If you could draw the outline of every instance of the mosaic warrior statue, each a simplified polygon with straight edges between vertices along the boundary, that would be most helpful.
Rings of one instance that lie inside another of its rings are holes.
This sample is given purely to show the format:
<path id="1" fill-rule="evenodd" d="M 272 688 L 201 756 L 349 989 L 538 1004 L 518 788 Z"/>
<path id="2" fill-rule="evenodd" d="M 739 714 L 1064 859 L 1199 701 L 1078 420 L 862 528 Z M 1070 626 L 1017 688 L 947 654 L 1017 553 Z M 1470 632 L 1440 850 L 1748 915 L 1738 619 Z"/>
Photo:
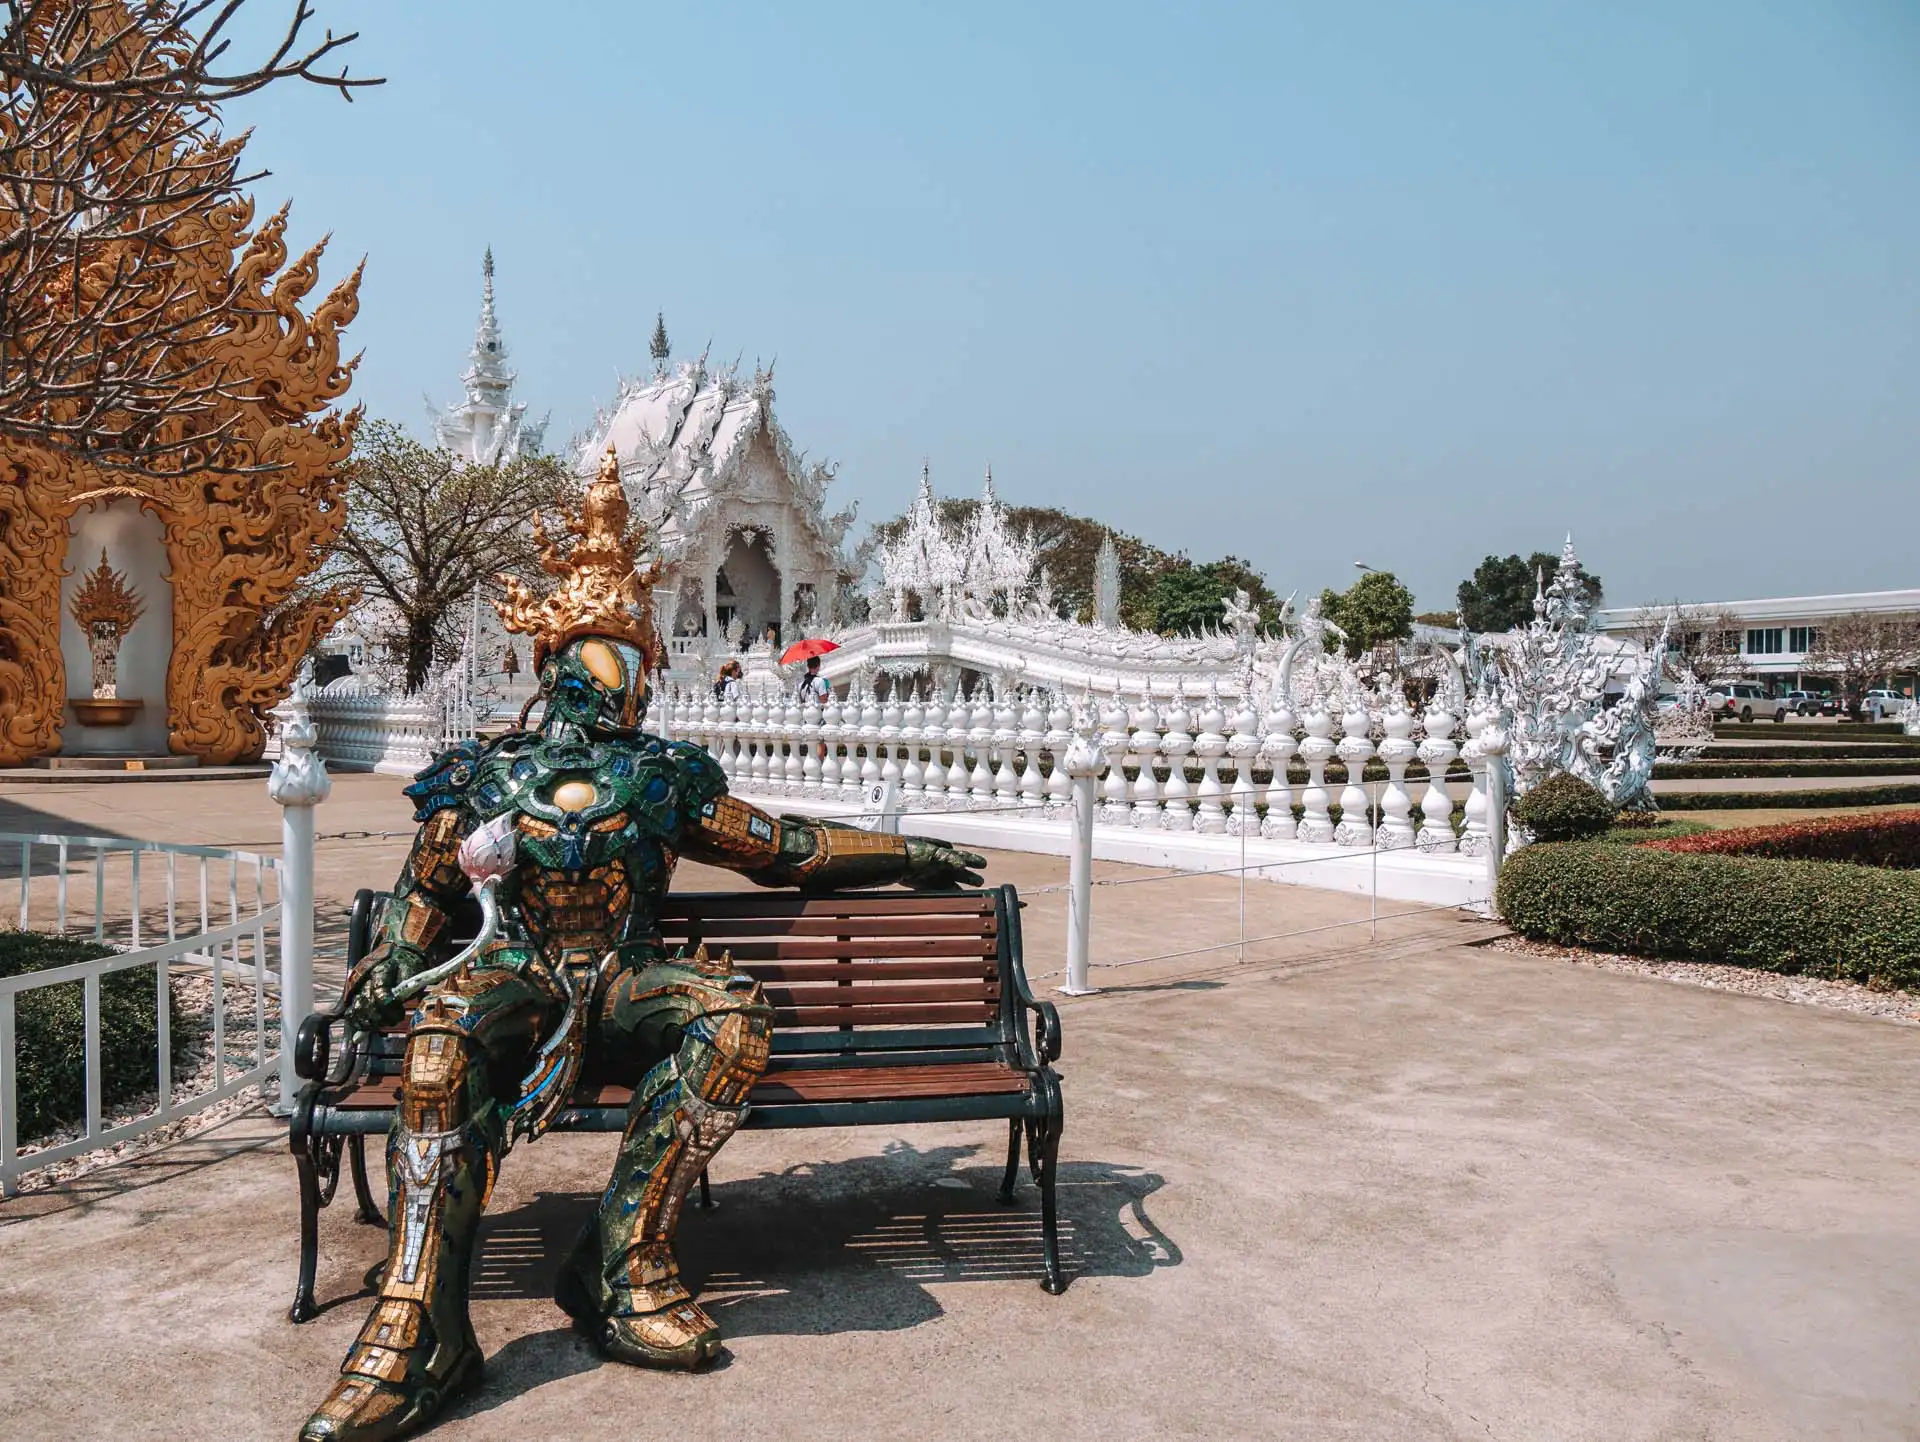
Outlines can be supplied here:
<path id="1" fill-rule="evenodd" d="M 371 1029 L 409 1021 L 400 1104 L 388 1145 L 390 1249 L 377 1300 L 329 1394 L 301 1431 L 303 1442 L 385 1439 L 409 1434 L 482 1377 L 482 1356 L 468 1317 L 468 1289 L 479 1220 L 508 1145 L 546 1130 L 582 1072 L 636 1084 L 627 1125 L 602 1203 L 561 1270 L 555 1300 L 610 1358 L 650 1367 L 697 1368 L 719 1352 L 719 1329 L 680 1281 L 671 1239 L 686 1194 L 741 1119 L 748 1093 L 767 1063 L 771 1012 L 753 979 L 733 974 L 725 958 L 665 956 L 652 921 L 681 855 L 731 867 L 764 886 L 843 887 L 902 882 L 927 889 L 978 883 L 983 858 L 930 841 L 772 817 L 728 795 L 724 775 L 704 750 L 644 734 L 647 676 L 658 643 L 648 606 L 651 577 L 636 570 L 627 503 L 609 453 L 564 557 L 535 529 L 557 589 L 541 599 L 515 581 L 499 610 L 508 629 L 531 635 L 545 709 L 541 727 L 447 750 L 408 789 L 420 828 L 368 955 L 348 978 L 344 1007 L 351 1024 Z M 476 886 L 486 920 L 479 944 L 436 966 L 434 951 L 456 905 Z"/>

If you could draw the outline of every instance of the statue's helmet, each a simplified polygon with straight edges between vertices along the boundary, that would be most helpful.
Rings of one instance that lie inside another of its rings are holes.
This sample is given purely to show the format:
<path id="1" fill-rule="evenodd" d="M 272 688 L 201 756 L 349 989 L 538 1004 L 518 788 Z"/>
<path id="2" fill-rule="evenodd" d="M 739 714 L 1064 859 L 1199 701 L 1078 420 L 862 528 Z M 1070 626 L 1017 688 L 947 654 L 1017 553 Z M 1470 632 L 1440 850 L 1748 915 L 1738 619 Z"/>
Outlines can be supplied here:
<path id="1" fill-rule="evenodd" d="M 643 534 L 632 523 L 614 451 L 609 447 L 595 481 L 585 489 L 580 516 L 568 522 L 575 542 L 564 554 L 549 539 L 539 516 L 532 527 L 544 570 L 560 579 L 551 591 L 538 596 L 518 578 L 502 576 L 506 599 L 494 603 L 507 630 L 534 637 L 533 660 L 547 704 L 547 721 L 573 724 L 590 733 L 619 735 L 638 732 L 645 715 L 649 674 L 659 659 L 662 646 L 652 618 L 651 587 L 660 579 L 659 563 L 639 560 Z"/>
<path id="2" fill-rule="evenodd" d="M 547 704 L 546 720 L 571 724 L 594 736 L 622 736 L 636 734 L 643 724 L 648 699 L 647 659 L 643 650 L 629 641 L 587 635 L 570 641 L 544 660 L 539 686 Z"/>

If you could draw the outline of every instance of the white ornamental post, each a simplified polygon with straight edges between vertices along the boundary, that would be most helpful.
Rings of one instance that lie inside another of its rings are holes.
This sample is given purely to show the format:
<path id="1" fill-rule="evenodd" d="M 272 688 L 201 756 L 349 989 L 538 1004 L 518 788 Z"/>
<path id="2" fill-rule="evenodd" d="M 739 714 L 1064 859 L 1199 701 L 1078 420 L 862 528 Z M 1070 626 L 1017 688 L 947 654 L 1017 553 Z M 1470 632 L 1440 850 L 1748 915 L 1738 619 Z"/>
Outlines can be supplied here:
<path id="1" fill-rule="evenodd" d="M 1095 993 L 1089 981 L 1091 913 L 1091 877 L 1096 784 L 1104 759 L 1093 730 L 1095 722 L 1090 708 L 1084 708 L 1076 719 L 1074 734 L 1066 750 L 1063 763 L 1071 782 L 1073 836 L 1070 857 L 1067 980 L 1059 990 L 1070 997 Z"/>
<path id="2" fill-rule="evenodd" d="M 1486 817 L 1488 830 L 1486 855 L 1488 890 L 1486 909 L 1488 916 L 1498 915 L 1497 890 L 1498 876 L 1507 849 L 1507 776 L 1506 755 L 1509 739 L 1501 716 L 1490 718 L 1478 737 L 1478 747 L 1485 761 L 1487 797 Z"/>
<path id="3" fill-rule="evenodd" d="M 279 1110 L 290 1113 L 299 1083 L 293 1068 L 298 1029 L 313 1009 L 314 869 L 314 808 L 328 797 L 332 784 L 317 746 L 317 734 L 311 720 L 304 691 L 296 690 L 288 708 L 288 718 L 282 732 L 282 753 L 268 779 L 269 797 L 283 809 L 283 841 L 280 868 L 280 995 L 281 1029 Z"/>

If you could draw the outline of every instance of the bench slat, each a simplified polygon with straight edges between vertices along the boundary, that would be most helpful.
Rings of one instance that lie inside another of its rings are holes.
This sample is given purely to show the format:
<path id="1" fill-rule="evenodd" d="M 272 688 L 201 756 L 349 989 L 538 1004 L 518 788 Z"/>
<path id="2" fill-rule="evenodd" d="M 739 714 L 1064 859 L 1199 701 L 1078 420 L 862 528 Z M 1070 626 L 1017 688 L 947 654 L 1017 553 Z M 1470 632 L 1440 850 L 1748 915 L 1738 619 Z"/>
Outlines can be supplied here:
<path id="1" fill-rule="evenodd" d="M 998 987 L 978 981 L 895 985 L 878 982 L 853 986 L 831 984 L 810 986 L 772 985 L 764 988 L 767 1001 L 778 1010 L 784 1008 L 828 1007 L 861 1009 L 921 1002 L 990 1005 L 998 1001 Z"/>
<path id="2" fill-rule="evenodd" d="M 917 959 L 935 957 L 987 958 L 997 956 L 998 944 L 995 938 L 939 937 L 908 937 L 900 938 L 839 941 L 830 939 L 781 939 L 735 941 L 721 946 L 709 940 L 709 952 L 730 953 L 736 963 L 762 960 Z"/>
<path id="3" fill-rule="evenodd" d="M 784 1026 L 817 1026 L 856 1025 L 866 1026 L 909 1025 L 922 1023 L 981 1024 L 991 1022 L 998 1012 L 995 1006 L 976 1004 L 945 1006 L 931 1004 L 863 1007 L 834 1006 L 775 1007 L 774 1018 L 775 1031 Z"/>
<path id="4" fill-rule="evenodd" d="M 858 897 L 849 896 L 813 897 L 788 892 L 669 894 L 656 918 L 661 926 L 677 921 L 731 917 L 843 916 L 858 917 L 918 915 L 993 915 L 992 897 L 975 894 L 929 894 L 894 891 Z"/>
<path id="5" fill-rule="evenodd" d="M 995 931 L 993 916 L 970 913 L 963 915 L 876 916 L 872 917 L 806 916 L 742 917 L 704 916 L 695 921 L 684 918 L 663 918 L 658 928 L 664 938 L 675 943 L 697 932 L 710 946 L 731 937 L 776 936 L 834 936 L 879 937 L 944 935 L 991 936 Z"/>
<path id="6" fill-rule="evenodd" d="M 850 962 L 754 962 L 741 968 L 763 983 L 782 982 L 810 982 L 922 980 L 998 980 L 998 967 L 991 958 L 958 960 L 904 961 L 857 959 Z"/>

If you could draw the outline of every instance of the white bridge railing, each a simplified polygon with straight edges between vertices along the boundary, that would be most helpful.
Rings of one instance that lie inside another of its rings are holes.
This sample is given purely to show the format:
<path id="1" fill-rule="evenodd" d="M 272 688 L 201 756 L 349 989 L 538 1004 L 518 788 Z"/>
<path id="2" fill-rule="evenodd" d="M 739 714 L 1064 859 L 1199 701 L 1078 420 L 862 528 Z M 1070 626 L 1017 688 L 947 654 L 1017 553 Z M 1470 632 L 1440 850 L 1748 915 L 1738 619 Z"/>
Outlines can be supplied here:
<path id="1" fill-rule="evenodd" d="M 244 851 L 119 838 L 0 832 L 0 868 L 17 868 L 19 930 L 87 939 L 116 948 L 113 955 L 0 978 L 0 1196 L 16 1191 L 21 1173 L 144 1134 L 277 1075 L 281 1048 L 279 953 L 281 912 L 279 862 Z M 84 1060 L 79 1133 L 73 1136 L 21 1137 L 18 1020 L 20 997 L 76 982 L 81 987 Z M 110 1120 L 105 1098 L 101 987 L 104 978 L 143 968 L 152 971 L 157 1050 L 153 1092 L 115 1108 L 125 1114 Z M 175 1065 L 174 1003 L 191 994 L 181 1010 L 196 1026 L 198 1044 L 182 1076 Z"/>

